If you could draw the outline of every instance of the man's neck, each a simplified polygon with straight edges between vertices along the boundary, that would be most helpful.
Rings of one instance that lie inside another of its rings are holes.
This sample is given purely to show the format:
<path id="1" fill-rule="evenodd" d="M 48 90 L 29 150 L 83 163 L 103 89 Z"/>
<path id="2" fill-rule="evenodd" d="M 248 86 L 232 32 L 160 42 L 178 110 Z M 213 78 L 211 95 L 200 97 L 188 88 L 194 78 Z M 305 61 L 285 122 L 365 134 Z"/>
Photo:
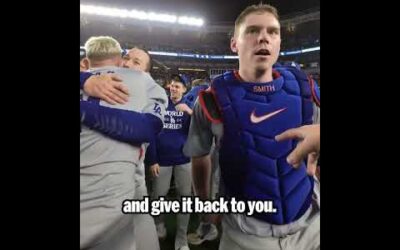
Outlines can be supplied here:
<path id="1" fill-rule="evenodd" d="M 172 102 L 175 104 L 179 102 L 182 98 L 183 97 L 171 97 Z"/>
<path id="2" fill-rule="evenodd" d="M 271 68 L 264 70 L 250 69 L 252 70 L 246 70 L 242 68 L 239 68 L 239 74 L 242 79 L 246 82 L 251 82 L 260 83 L 271 82 L 273 79 L 272 72 L 272 68 Z"/>
<path id="3" fill-rule="evenodd" d="M 114 59 L 104 59 L 106 60 L 97 61 L 93 61 L 95 60 L 90 61 L 90 68 L 98 68 L 110 66 L 118 67 L 119 65 L 119 63 Z"/>

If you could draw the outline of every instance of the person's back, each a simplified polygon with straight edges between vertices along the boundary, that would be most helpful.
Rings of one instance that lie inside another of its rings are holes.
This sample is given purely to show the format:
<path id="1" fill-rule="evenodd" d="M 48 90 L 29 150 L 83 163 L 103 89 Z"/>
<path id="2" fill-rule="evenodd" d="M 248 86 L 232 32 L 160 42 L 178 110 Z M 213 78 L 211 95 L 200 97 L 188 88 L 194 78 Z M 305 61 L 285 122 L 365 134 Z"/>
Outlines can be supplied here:
<path id="1" fill-rule="evenodd" d="M 80 174 L 81 178 L 80 195 L 81 216 L 80 225 L 81 249 L 135 249 L 134 224 L 134 216 L 121 213 L 122 202 L 126 199 L 134 199 L 137 186 L 135 178 L 144 178 L 144 176 L 137 176 L 136 170 L 142 156 L 141 142 L 125 142 L 113 139 L 108 135 L 99 132 L 82 122 L 80 137 Z M 120 56 L 115 60 L 107 58 L 98 63 L 91 66 L 90 73 L 99 74 L 114 73 L 121 77 L 129 89 L 130 95 L 129 100 L 126 104 L 110 105 L 96 98 L 91 98 L 81 91 L 81 100 L 97 104 L 90 107 L 93 114 L 99 107 L 109 109 L 104 113 L 98 113 L 98 126 L 114 127 L 110 130 L 120 131 L 133 130 L 133 126 L 127 129 L 117 117 L 129 116 L 132 112 L 143 113 L 154 109 L 154 103 L 150 100 L 156 91 L 163 91 L 146 73 L 117 67 Z M 80 116 L 82 121 L 89 116 L 90 110 Z M 160 114 L 155 114 L 158 118 L 163 116 L 160 108 Z"/>
<path id="2" fill-rule="evenodd" d="M 133 161 L 139 157 L 140 151 L 140 145 L 135 146 L 123 142 L 117 141 L 97 131 L 90 129 L 83 125 L 81 135 L 81 167 L 84 166 L 99 164 L 104 162 L 123 161 Z M 148 75 L 141 72 L 123 68 L 119 68 L 111 66 L 104 67 L 90 70 L 88 71 L 98 74 L 110 73 L 112 72 L 120 76 L 129 88 L 132 98 L 125 104 L 111 105 L 103 101 L 100 101 L 99 105 L 112 108 L 112 109 L 129 110 L 140 112 L 142 112 L 147 105 L 147 89 L 151 82 Z M 82 93 L 84 100 L 92 100 L 83 92 Z M 119 126 L 117 123 L 115 126 Z"/>
<path id="3" fill-rule="evenodd" d="M 82 130 L 80 136 L 80 148 L 81 158 L 80 162 L 81 172 L 81 210 L 81 225 L 85 227 L 85 231 L 81 231 L 81 239 L 86 238 L 90 243 L 94 238 L 104 234 L 109 234 L 110 229 L 115 227 L 115 222 L 119 220 L 124 225 L 123 219 L 128 221 L 128 217 L 121 213 L 121 205 L 123 200 L 133 198 L 135 193 L 135 170 L 139 162 L 141 155 L 140 145 L 134 145 L 115 140 L 101 133 L 82 125 Z M 143 73 L 122 68 L 110 67 L 104 67 L 90 71 L 97 73 L 108 73 L 111 71 L 120 76 L 127 85 L 134 97 L 127 104 L 121 105 L 110 105 L 100 100 L 100 105 L 105 106 L 109 106 L 114 109 L 127 110 L 142 111 L 146 105 L 146 86 L 148 84 L 148 77 Z M 113 191 L 108 193 L 104 186 Z M 84 94 L 83 99 L 87 98 Z"/>

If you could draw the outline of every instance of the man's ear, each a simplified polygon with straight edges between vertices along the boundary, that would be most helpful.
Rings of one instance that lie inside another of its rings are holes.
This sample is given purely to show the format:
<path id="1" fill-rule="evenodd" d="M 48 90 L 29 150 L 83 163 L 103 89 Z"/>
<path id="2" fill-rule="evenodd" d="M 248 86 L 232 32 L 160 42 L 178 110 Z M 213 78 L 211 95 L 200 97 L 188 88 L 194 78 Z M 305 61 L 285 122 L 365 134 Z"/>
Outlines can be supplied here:
<path id="1" fill-rule="evenodd" d="M 231 40 L 230 47 L 232 51 L 232 52 L 236 53 L 238 52 L 237 47 L 237 43 L 235 37 L 232 37 Z"/>
<path id="2" fill-rule="evenodd" d="M 80 63 L 80 65 L 83 69 L 88 70 L 89 68 L 89 61 L 86 57 L 82 59 Z"/>

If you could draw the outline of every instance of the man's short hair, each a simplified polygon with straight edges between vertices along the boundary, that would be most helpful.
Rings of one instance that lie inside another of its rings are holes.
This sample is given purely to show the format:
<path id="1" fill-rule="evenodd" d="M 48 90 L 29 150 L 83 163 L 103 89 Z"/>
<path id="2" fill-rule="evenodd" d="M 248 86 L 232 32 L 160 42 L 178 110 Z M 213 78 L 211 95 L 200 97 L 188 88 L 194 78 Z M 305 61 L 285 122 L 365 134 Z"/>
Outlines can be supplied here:
<path id="1" fill-rule="evenodd" d="M 121 56 L 122 50 L 120 45 L 118 41 L 115 39 L 109 36 L 99 36 L 97 37 L 91 37 L 87 40 L 85 44 L 86 56 L 89 60 L 103 60 L 112 58 L 117 56 Z"/>
<path id="2" fill-rule="evenodd" d="M 235 22 L 234 35 L 237 34 L 237 31 L 240 26 L 244 21 L 246 17 L 250 14 L 255 13 L 261 14 L 265 12 L 271 13 L 271 14 L 275 16 L 275 17 L 279 22 L 279 17 L 278 12 L 276 8 L 268 4 L 265 4 L 261 3 L 256 5 L 251 5 L 249 6 L 240 13 Z"/>

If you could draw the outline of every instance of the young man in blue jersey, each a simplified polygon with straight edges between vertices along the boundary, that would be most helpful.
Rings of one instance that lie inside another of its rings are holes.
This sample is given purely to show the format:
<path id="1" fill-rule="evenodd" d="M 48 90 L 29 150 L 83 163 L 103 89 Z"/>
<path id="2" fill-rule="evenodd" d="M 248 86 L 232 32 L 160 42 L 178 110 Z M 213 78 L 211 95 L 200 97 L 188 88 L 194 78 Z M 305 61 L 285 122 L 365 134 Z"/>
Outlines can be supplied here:
<path id="1" fill-rule="evenodd" d="M 188 139 L 184 149 L 186 155 L 192 157 L 193 181 L 196 195 L 204 199 L 208 197 L 211 166 L 209 154 L 213 139 L 217 138 L 216 146 L 219 151 L 219 161 L 225 197 L 245 201 L 253 200 L 272 201 L 276 212 L 270 213 L 256 213 L 250 216 L 238 213 L 224 214 L 222 223 L 223 229 L 219 250 L 268 249 L 281 249 L 312 250 L 320 248 L 320 213 L 319 184 L 312 171 L 316 163 L 316 157 L 310 156 L 307 167 L 303 160 L 296 168 L 288 163 L 287 158 L 296 146 L 296 141 L 288 140 L 279 142 L 275 140 L 275 136 L 289 129 L 311 124 L 313 120 L 313 101 L 316 97 L 312 81 L 302 72 L 295 67 L 274 67 L 279 55 L 281 42 L 279 17 L 276 9 L 270 5 L 260 4 L 247 7 L 236 19 L 234 35 L 231 40 L 231 50 L 239 55 L 239 71 L 229 72 L 215 78 L 212 83 L 210 91 L 200 92 L 199 101 L 194 107 Z"/>
<path id="2" fill-rule="evenodd" d="M 186 104 L 182 103 L 182 98 L 185 91 L 186 93 L 186 87 L 183 80 L 176 76 L 172 81 L 170 88 L 169 104 L 166 113 L 163 130 L 150 145 L 146 154 L 145 160 L 150 167 L 150 171 L 153 177 L 151 199 L 158 199 L 162 196 L 166 196 L 170 187 L 171 179 L 173 173 L 175 182 L 175 186 L 179 200 L 180 196 L 191 196 L 192 193 L 191 188 L 191 166 L 190 159 L 184 155 L 182 150 L 187 137 L 192 110 Z M 177 214 L 177 229 L 175 239 L 175 250 L 189 250 L 187 242 L 187 230 L 190 218 L 190 214 Z M 159 238 L 165 238 L 167 234 L 163 215 L 155 217 L 156 226 Z M 180 104 L 179 108 L 176 107 Z"/>

